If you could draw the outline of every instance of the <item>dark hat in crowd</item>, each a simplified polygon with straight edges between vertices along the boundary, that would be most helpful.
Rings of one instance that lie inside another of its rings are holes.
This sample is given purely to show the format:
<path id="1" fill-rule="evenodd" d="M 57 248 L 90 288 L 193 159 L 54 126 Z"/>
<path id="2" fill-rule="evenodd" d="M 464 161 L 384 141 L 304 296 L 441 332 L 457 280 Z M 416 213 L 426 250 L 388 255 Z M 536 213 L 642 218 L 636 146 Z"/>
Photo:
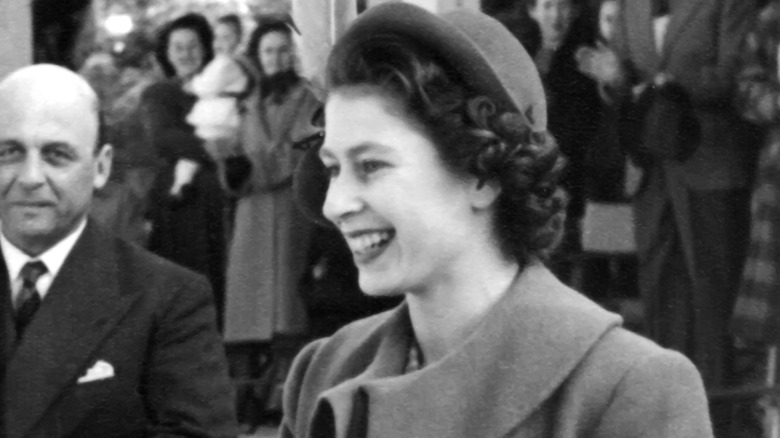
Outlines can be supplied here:
<path id="1" fill-rule="evenodd" d="M 517 39 L 498 21 L 480 12 L 468 9 L 458 9 L 439 15 L 434 14 L 420 7 L 406 3 L 382 3 L 359 15 L 332 49 L 338 50 L 365 36 L 378 33 L 391 33 L 409 38 L 458 72 L 463 81 L 477 93 L 487 96 L 497 104 L 499 111 L 517 112 L 524 116 L 533 131 L 542 132 L 546 130 L 547 122 L 546 100 L 541 80 L 533 60 Z M 295 179 L 296 195 L 304 211 L 318 222 L 322 222 L 321 210 L 327 190 L 327 178 L 315 151 L 310 151 L 300 164 Z"/>

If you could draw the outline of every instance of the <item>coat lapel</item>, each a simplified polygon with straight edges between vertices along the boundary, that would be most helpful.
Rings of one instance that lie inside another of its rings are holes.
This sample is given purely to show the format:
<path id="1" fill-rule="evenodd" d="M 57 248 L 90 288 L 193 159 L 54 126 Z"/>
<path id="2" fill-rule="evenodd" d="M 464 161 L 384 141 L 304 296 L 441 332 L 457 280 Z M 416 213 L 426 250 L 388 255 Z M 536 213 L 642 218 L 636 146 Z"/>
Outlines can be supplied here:
<path id="1" fill-rule="evenodd" d="M 678 40 L 678 36 L 695 12 L 700 8 L 699 4 L 705 0 L 675 0 L 671 2 L 672 8 L 672 12 L 663 44 L 660 68 L 663 69 L 670 56 L 670 53 L 674 45 Z"/>
<path id="2" fill-rule="evenodd" d="M 35 318 L 26 331 L 25 336 L 7 367 L 5 377 L 6 387 L 3 395 L 6 408 L 6 432 L 8 438 L 21 438 L 41 420 L 45 412 L 61 393 L 69 387 L 90 364 L 94 351 L 127 311 L 130 305 L 139 295 L 135 294 L 120 294 L 116 256 L 112 249 L 112 238 L 103 234 L 94 224 L 89 223 L 54 281 Z"/>
<path id="3" fill-rule="evenodd" d="M 360 375 L 324 392 L 319 405 L 327 402 L 334 413 L 337 437 L 348 437 L 350 428 L 366 429 L 371 437 L 413 436 L 418 438 L 441 437 L 505 436 L 551 396 L 594 344 L 612 327 L 620 324 L 620 318 L 605 311 L 562 284 L 543 266 L 531 266 L 516 282 L 513 288 L 502 301 L 498 303 L 478 329 L 464 343 L 462 347 L 440 361 L 410 374 L 400 375 L 408 349 L 411 329 L 407 319 L 402 318 L 405 308 L 388 320 L 389 330 L 379 347 L 372 364 Z M 360 400 L 367 400 L 368 424 L 360 424 L 350 417 L 353 412 L 361 412 Z"/>

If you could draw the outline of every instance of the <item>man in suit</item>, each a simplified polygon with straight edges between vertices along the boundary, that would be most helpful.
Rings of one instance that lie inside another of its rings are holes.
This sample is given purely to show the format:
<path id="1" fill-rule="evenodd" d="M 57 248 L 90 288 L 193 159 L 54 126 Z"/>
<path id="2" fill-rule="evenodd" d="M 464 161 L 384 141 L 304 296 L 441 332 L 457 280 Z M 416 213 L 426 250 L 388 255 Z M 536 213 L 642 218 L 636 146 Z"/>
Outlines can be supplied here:
<path id="1" fill-rule="evenodd" d="M 638 126 L 637 144 L 623 145 L 634 150 L 645 171 L 645 182 L 636 197 L 636 227 L 639 262 L 639 284 L 646 306 L 646 326 L 649 335 L 663 346 L 676 349 L 688 355 L 700 370 L 707 386 L 711 389 L 729 384 L 733 354 L 727 324 L 733 307 L 743 262 L 749 225 L 749 190 L 758 142 L 754 131 L 741 120 L 732 105 L 740 46 L 755 10 L 752 0 L 623 0 L 620 4 L 614 44 L 618 68 L 605 68 L 610 59 L 602 59 L 602 71 L 612 74 L 598 79 L 615 86 L 628 101 L 649 89 L 654 90 L 653 100 Z M 724 429 L 717 423 L 727 417 L 713 412 L 716 430 Z"/>
<path id="2" fill-rule="evenodd" d="M 112 150 L 99 141 L 98 97 L 82 79 L 67 69 L 50 65 L 36 65 L 17 70 L 0 83 L 0 251 L 0 289 L 0 314 L 1 436 L 8 438 L 79 437 L 227 437 L 236 435 L 232 392 L 207 280 L 111 236 L 87 218 L 93 190 L 104 186 L 110 172 Z"/>

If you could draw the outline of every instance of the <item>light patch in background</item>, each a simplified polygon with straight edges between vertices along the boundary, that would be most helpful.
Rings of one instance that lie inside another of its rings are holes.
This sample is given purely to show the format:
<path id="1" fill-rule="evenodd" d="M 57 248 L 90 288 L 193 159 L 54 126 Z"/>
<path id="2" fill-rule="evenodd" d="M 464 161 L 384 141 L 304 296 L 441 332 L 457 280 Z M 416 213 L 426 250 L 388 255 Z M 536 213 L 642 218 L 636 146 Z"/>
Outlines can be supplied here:
<path id="1" fill-rule="evenodd" d="M 0 81 L 9 73 L 32 62 L 32 35 L 31 10 L 29 2 L 21 1 L 0 1 Z"/>

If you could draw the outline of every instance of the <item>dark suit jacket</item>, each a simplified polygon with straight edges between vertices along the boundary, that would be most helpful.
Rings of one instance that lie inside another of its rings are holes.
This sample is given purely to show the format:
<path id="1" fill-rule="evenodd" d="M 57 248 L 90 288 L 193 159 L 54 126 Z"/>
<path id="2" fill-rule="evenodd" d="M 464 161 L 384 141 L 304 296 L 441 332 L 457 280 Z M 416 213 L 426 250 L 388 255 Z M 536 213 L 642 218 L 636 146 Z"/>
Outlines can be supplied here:
<path id="1" fill-rule="evenodd" d="M 90 221 L 63 265 L 22 341 L 15 346 L 8 276 L 4 258 L 0 257 L 0 296 L 2 371 L 2 436 L 6 438 L 99 437 L 224 437 L 236 435 L 232 393 L 223 348 L 216 328 L 215 313 L 208 284 L 205 279 L 108 234 Z M 80 384 L 76 381 L 98 361 L 108 362 L 114 369 L 114 377 Z"/>
<path id="2" fill-rule="evenodd" d="M 652 2 L 648 0 L 622 0 L 620 8 L 620 15 L 616 25 L 615 47 L 635 83 L 651 81 L 660 72 L 671 74 L 675 80 L 689 95 L 700 127 L 700 141 L 694 154 L 682 163 L 671 160 L 661 164 L 671 183 L 695 190 L 717 190 L 749 187 L 757 144 L 755 133 L 739 116 L 733 107 L 737 72 L 741 43 L 755 11 L 754 2 L 749 0 L 670 0 L 671 16 L 660 55 L 656 50 L 652 19 Z"/>

